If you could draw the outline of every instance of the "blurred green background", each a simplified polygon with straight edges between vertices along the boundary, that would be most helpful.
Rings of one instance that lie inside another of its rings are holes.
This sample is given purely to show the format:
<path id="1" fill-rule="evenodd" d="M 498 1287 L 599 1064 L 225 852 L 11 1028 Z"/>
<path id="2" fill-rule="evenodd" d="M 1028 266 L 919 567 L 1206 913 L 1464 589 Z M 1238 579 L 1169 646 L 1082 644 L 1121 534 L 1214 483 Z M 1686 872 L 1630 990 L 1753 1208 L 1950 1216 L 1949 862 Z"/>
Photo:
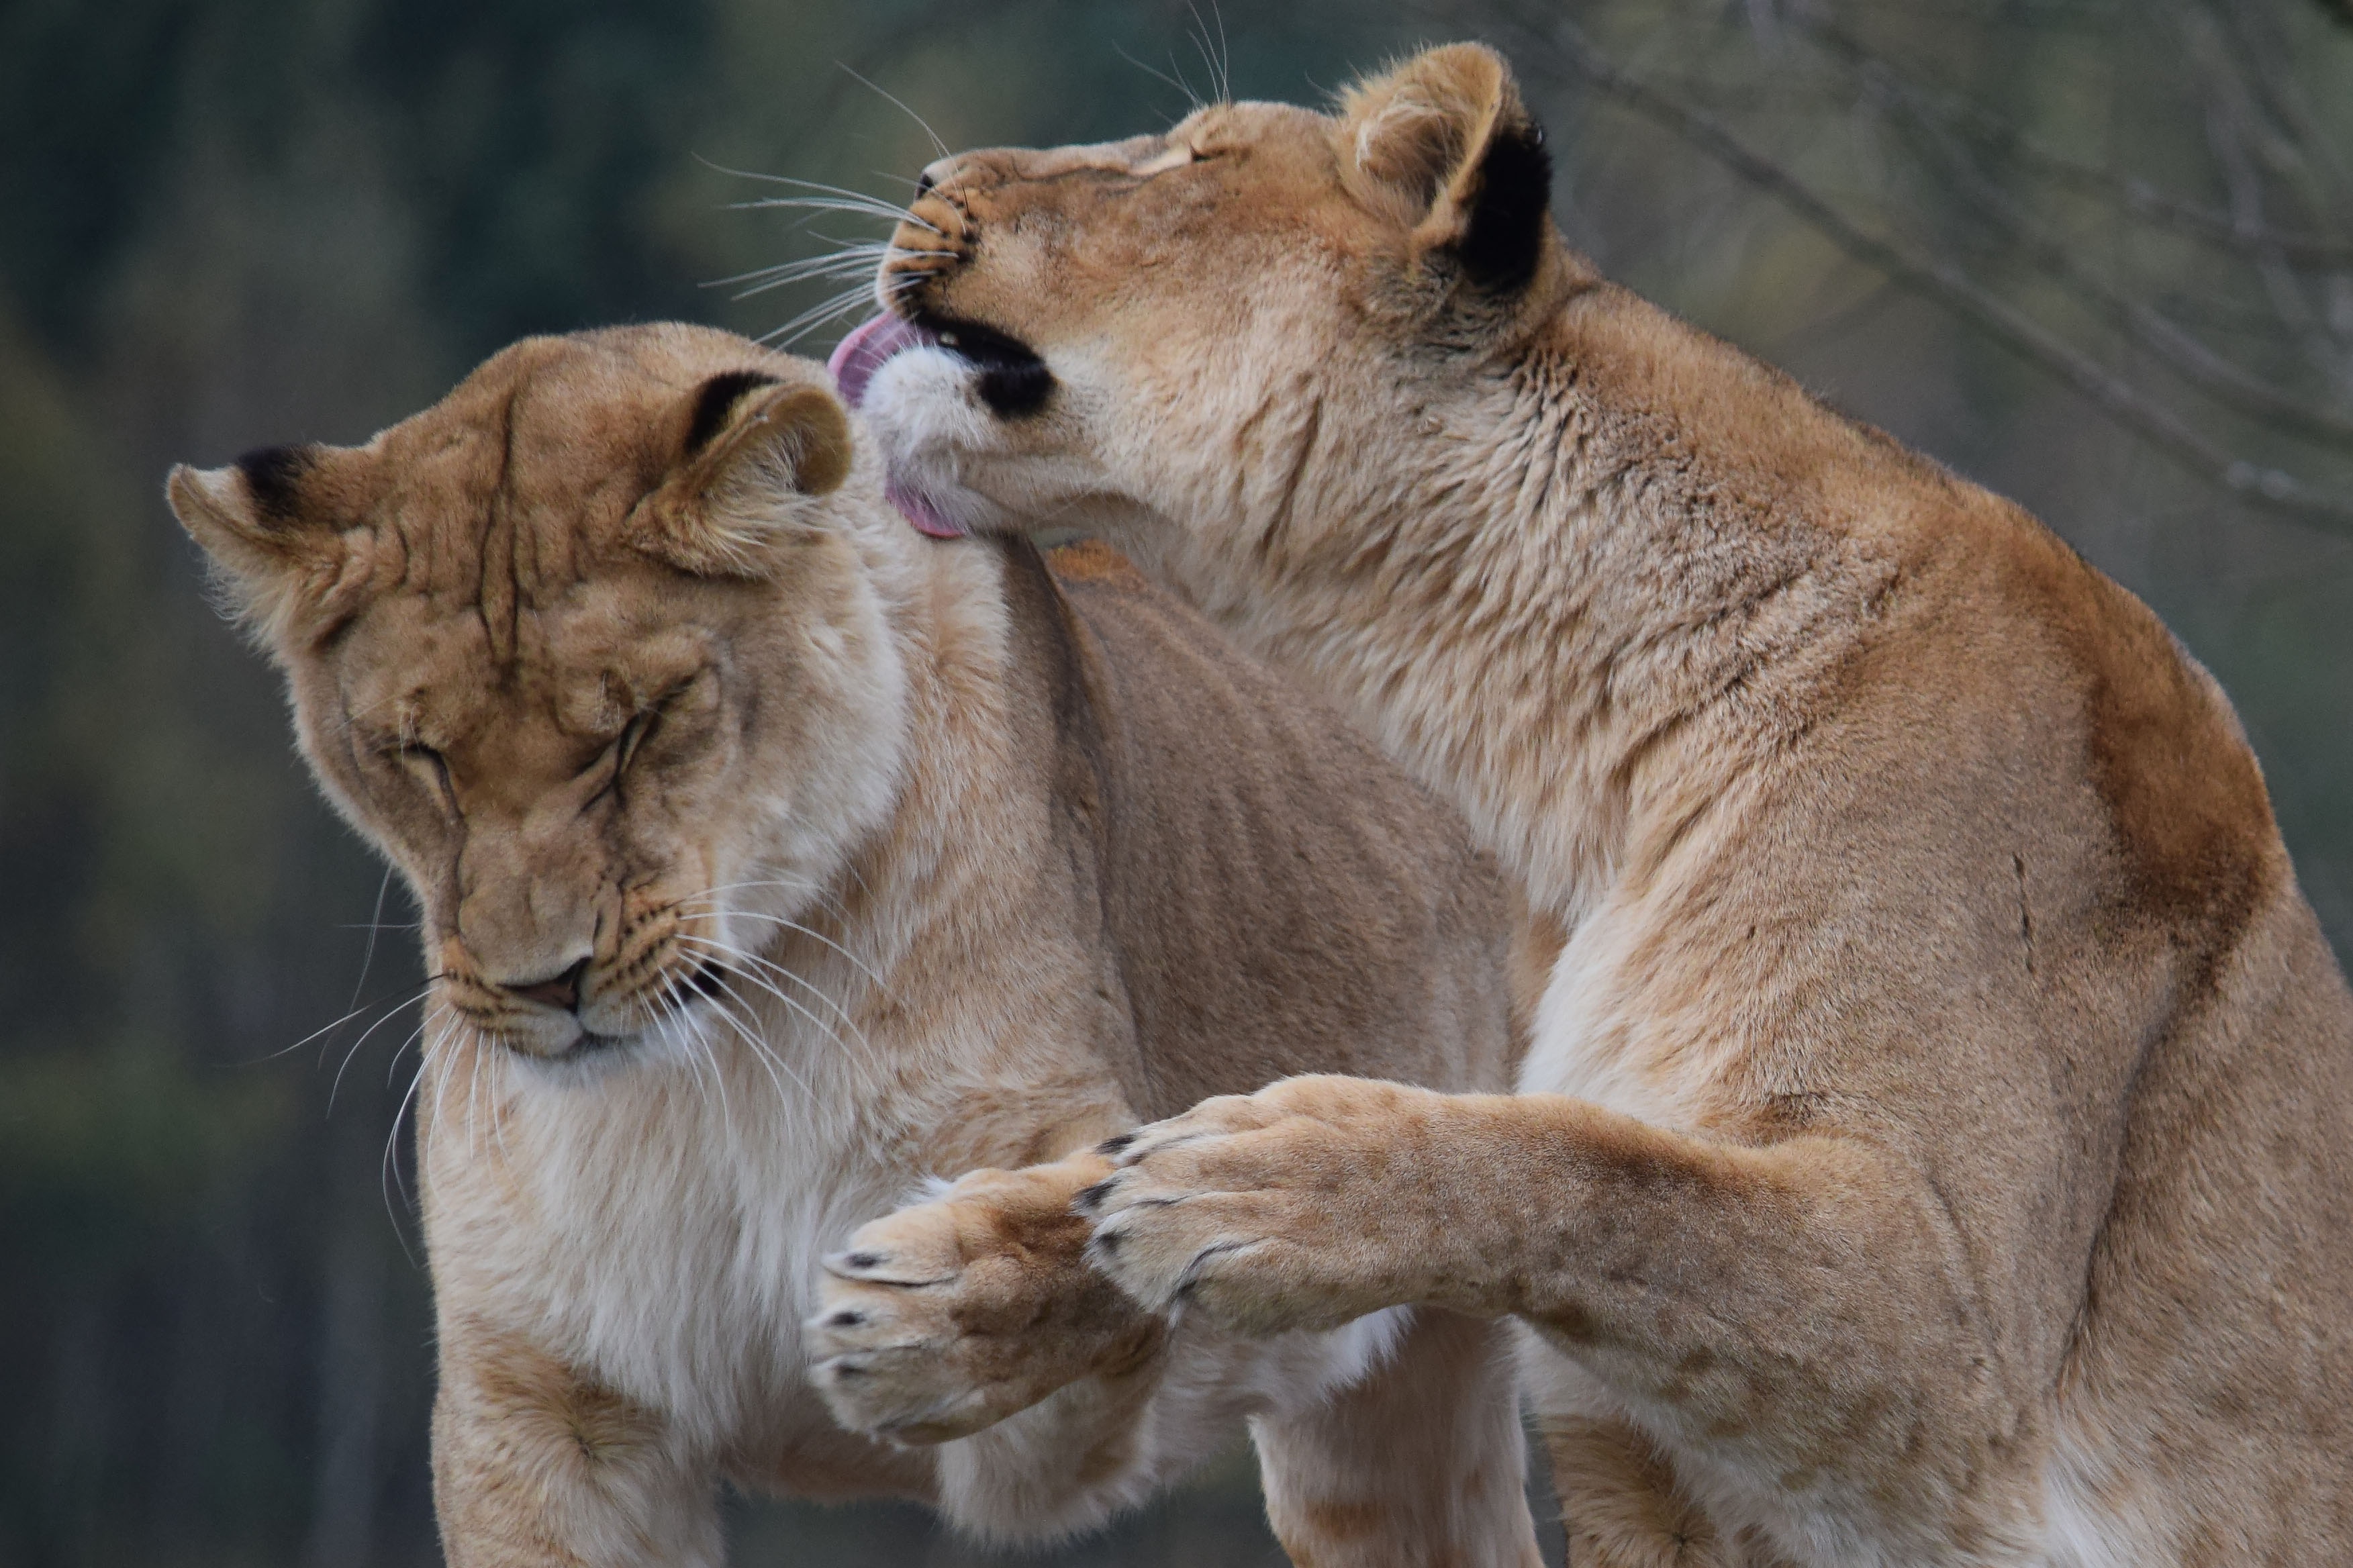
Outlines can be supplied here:
<path id="1" fill-rule="evenodd" d="M 404 896 L 314 796 L 291 750 L 274 678 L 208 607 L 196 559 L 159 500 L 164 468 L 285 439 L 353 441 L 434 399 L 478 359 L 521 333 L 671 316 L 763 333 L 826 298 L 818 287 L 738 300 L 707 282 L 875 235 L 856 221 L 730 207 L 768 193 L 731 168 L 900 193 L 932 145 L 895 95 L 950 145 L 1088 139 L 1165 124 L 1226 73 L 1237 96 L 1313 99 L 1414 42 L 1484 36 L 1511 51 L 1554 134 L 1562 224 L 1618 276 L 2034 510 L 2161 612 L 2240 703 L 2305 883 L 2343 954 L 2353 938 L 2353 12 L 2343 0 L 1680 0 L 1430 5 L 909 4 L 761 0 L 4 0 L 0 32 L 0 1564 L 395 1564 L 435 1561 L 425 1462 L 430 1321 L 396 1121 L 417 965 Z M 738 1504 L 739 1562 L 946 1564 L 977 1560 L 913 1510 Z M 1060 1560 L 1156 1563 L 1274 1561 L 1240 1456 L 1198 1488 Z"/>

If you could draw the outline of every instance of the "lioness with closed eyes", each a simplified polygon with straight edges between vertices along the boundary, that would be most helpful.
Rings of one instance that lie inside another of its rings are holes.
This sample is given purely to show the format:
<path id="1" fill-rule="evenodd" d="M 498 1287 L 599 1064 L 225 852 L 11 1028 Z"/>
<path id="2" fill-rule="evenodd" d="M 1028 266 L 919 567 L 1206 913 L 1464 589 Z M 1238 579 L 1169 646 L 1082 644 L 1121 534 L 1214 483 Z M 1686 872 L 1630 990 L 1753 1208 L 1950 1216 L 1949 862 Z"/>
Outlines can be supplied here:
<path id="1" fill-rule="evenodd" d="M 2147 610 L 2021 510 L 1818 405 L 1784 377 L 1609 284 L 1554 231 L 1544 139 L 1499 57 L 1458 45 L 1359 83 L 1330 114 L 1265 102 L 1212 105 L 1166 132 L 1105 145 L 972 153 L 934 163 L 885 264 L 863 405 L 910 515 L 946 534 L 1050 514 L 1102 532 L 1293 676 L 1338 700 L 1394 757 L 1460 805 L 1558 945 L 1515 1098 L 1314 1077 L 1208 1104 L 1123 1142 L 1120 1171 L 1090 1194 L 1103 1263 L 1140 1300 L 1262 1332 L 1317 1326 L 1406 1301 L 1520 1317 L 1536 1341 L 1527 1364 L 1579 1564 L 2333 1564 L 2353 1563 L 2353 999 L 2287 861 L 2257 767 L 2224 696 Z"/>
<path id="2" fill-rule="evenodd" d="M 522 342 L 489 361 L 442 403 L 355 448 L 279 447 L 170 479 L 171 498 L 290 682 L 301 748 L 329 795 L 415 889 L 433 984 L 417 1136 L 439 1331 L 433 1471 L 448 1558 L 460 1567 L 717 1563 L 719 1479 L 811 1497 L 914 1496 L 995 1540 L 1050 1539 L 1141 1499 L 1255 1421 L 1272 1520 L 1303 1563 L 1513 1565 L 1533 1561 L 1516 1408 L 1493 1327 L 1443 1311 L 1379 1313 L 1347 1326 L 1259 1342 L 1132 1304 L 1086 1267 L 1072 1194 L 1109 1171 L 1092 1145 L 1135 1119 L 1303 1070 L 1358 1070 L 1460 1089 L 1507 1078 L 1506 910 L 1454 820 L 1316 704 L 1298 699 L 1103 551 L 1046 565 L 1022 542 L 927 542 L 902 522 L 821 369 L 711 330 L 653 325 Z"/>

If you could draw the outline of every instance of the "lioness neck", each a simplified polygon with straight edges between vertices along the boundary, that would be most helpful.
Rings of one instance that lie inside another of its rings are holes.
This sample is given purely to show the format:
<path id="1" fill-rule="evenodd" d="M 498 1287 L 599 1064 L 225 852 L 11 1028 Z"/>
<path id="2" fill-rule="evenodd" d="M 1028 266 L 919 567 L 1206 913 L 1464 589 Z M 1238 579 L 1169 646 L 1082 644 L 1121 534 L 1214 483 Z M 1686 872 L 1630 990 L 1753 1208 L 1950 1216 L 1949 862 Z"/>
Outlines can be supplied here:
<path id="1" fill-rule="evenodd" d="M 1531 899 L 1575 921 L 1617 875 L 1642 865 L 1780 737 L 1805 726 L 1810 694 L 1866 631 L 1915 542 L 1866 492 L 1951 496 L 1968 487 L 1815 404 L 1786 378 L 1615 287 L 1577 289 L 1520 349 L 1488 363 L 1419 365 L 1377 392 L 1365 373 L 1322 398 L 1314 441 L 1288 489 L 1231 521 L 1232 533 L 1156 562 L 1250 643 L 1323 685 L 1427 782 L 1456 800 L 1490 847 L 1525 879 Z"/>

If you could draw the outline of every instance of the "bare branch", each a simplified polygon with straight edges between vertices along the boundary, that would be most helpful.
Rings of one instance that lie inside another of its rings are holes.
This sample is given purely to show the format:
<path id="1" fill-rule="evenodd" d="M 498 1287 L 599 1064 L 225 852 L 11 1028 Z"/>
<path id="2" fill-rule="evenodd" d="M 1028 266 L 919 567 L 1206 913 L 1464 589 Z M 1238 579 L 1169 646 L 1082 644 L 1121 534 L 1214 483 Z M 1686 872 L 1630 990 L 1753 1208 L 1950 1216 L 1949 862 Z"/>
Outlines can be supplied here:
<path id="1" fill-rule="evenodd" d="M 1953 95 L 1932 91 L 1907 79 L 1843 30 L 1810 15 L 1800 23 L 1814 40 L 1857 69 L 1883 73 L 1892 89 L 1902 93 L 1913 110 L 1951 132 L 1963 135 L 2025 169 L 2100 198 L 2117 202 L 2137 216 L 2220 247 L 2322 270 L 2353 267 L 2353 242 L 2244 222 L 2240 215 L 2162 192 L 2139 178 L 2079 162 L 2044 146 L 1998 113 Z"/>
<path id="2" fill-rule="evenodd" d="M 1984 218 L 2001 229 L 2014 247 L 2110 327 L 2128 337 L 2178 375 L 2216 401 L 2274 426 L 2326 443 L 2353 448 L 2353 417 L 2309 405 L 2312 400 L 2279 387 L 2232 363 L 2146 303 L 2126 298 L 2080 263 L 2074 249 L 2050 233 L 1983 172 L 1934 120 L 1919 112 L 1916 94 L 1894 73 L 1885 68 L 1852 39 L 1825 33 L 1823 42 L 1857 66 L 1868 92 L 1920 132 L 1932 155 Z M 2333 378 L 2333 363 L 2323 367 Z"/>
<path id="3" fill-rule="evenodd" d="M 1740 178 L 1777 199 L 1848 254 L 1915 291 L 1935 300 L 2076 390 L 2114 422 L 2186 468 L 2258 506 L 2331 529 L 2353 529 L 2353 503 L 2315 489 L 2287 474 L 2242 460 L 2015 309 L 1986 291 L 1949 261 L 1925 254 L 1906 241 L 1866 233 L 1798 177 L 1741 141 L 1712 116 L 1664 96 L 1630 77 L 1595 50 L 1574 24 L 1549 18 L 1534 25 L 1515 14 L 1506 18 L 1513 28 L 1552 48 L 1583 80 L 1662 126 Z"/>

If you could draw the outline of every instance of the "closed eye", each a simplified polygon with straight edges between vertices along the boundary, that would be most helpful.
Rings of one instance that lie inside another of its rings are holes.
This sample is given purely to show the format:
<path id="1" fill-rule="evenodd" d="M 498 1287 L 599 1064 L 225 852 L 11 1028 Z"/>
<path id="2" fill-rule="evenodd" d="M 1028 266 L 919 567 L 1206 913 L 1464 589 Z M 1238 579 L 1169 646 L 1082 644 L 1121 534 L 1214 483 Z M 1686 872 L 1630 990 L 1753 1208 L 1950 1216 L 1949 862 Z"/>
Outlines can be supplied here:
<path id="1" fill-rule="evenodd" d="M 633 716 L 620 733 L 591 766 L 609 766 L 603 784 L 586 804 L 592 805 L 608 795 L 619 794 L 625 773 L 647 743 L 658 733 L 670 708 L 693 686 L 693 678 L 676 686 Z"/>
<path id="2" fill-rule="evenodd" d="M 1134 167 L 1129 173 L 1140 178 L 1145 177 L 1186 166 L 1199 160 L 1201 155 L 1189 144 L 1179 143 L 1171 145 L 1160 154 Z"/>
<path id="3" fill-rule="evenodd" d="M 413 741 L 402 741 L 390 749 L 396 763 L 412 775 L 420 779 L 434 793 L 445 810 L 454 818 L 459 815 L 452 777 L 446 758 L 436 748 Z"/>

